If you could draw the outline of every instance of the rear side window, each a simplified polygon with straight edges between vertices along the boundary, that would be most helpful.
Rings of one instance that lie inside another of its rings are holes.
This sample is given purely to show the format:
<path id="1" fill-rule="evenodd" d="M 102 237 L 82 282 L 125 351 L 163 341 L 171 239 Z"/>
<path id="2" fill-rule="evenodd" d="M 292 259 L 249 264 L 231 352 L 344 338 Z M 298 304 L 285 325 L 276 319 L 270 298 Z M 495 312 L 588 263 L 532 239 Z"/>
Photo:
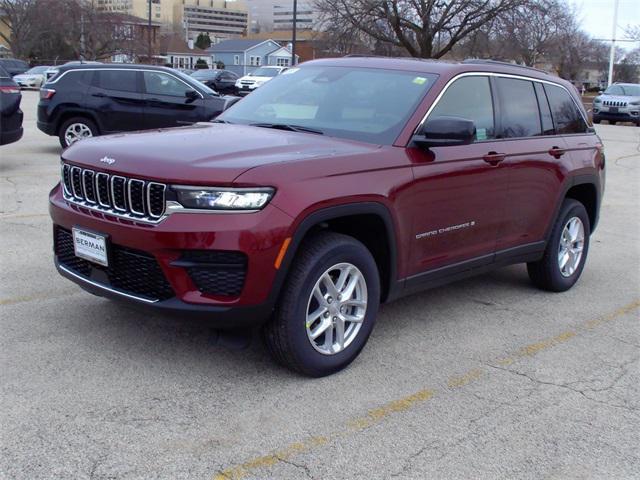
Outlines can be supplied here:
<path id="1" fill-rule="evenodd" d="M 544 90 L 546 91 L 557 132 L 559 134 L 570 134 L 583 133 L 587 131 L 587 126 L 578 108 L 575 104 L 570 95 L 565 89 L 554 85 L 544 84 Z"/>
<path id="2" fill-rule="evenodd" d="M 528 137 L 541 135 L 542 131 L 538 104 L 533 83 L 528 80 L 524 80 L 500 77 L 496 79 L 501 102 L 502 137 L 507 138 Z"/>
<path id="3" fill-rule="evenodd" d="M 545 135 L 554 135 L 555 133 L 551 112 L 546 94 L 543 87 L 541 83 L 535 82 L 535 88 L 536 94 L 540 111 L 543 133 Z"/>
<path id="4" fill-rule="evenodd" d="M 484 76 L 470 76 L 457 79 L 447 90 L 430 114 L 428 119 L 432 119 L 442 116 L 453 116 L 463 118 L 474 121 L 476 128 L 476 140 L 480 141 L 495 138 L 494 112 L 489 78 Z"/>
<path id="5" fill-rule="evenodd" d="M 128 92 L 138 92 L 137 81 L 137 72 L 132 70 L 97 70 L 94 82 L 95 85 L 101 88 L 110 90 Z"/>
<path id="6" fill-rule="evenodd" d="M 58 86 L 70 89 L 77 90 L 84 89 L 91 84 L 92 78 L 94 72 L 89 70 L 87 71 L 72 71 L 68 72 L 60 77 L 60 79 L 56 82 Z"/>

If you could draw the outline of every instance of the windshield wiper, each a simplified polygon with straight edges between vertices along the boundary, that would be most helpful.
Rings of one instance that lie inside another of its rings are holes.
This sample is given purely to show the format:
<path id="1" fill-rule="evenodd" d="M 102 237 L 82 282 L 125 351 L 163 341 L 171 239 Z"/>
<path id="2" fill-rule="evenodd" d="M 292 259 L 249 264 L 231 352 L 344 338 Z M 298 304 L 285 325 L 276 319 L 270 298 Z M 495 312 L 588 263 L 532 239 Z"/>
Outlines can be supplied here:
<path id="1" fill-rule="evenodd" d="M 325 133 L 320 130 L 308 127 L 289 124 L 271 123 L 253 123 L 249 125 L 252 126 L 266 128 L 278 129 L 282 130 L 298 132 L 306 133 L 310 133 L 322 135 Z"/>
<path id="2" fill-rule="evenodd" d="M 210 123 L 218 123 L 227 124 L 231 124 L 233 123 L 223 119 L 215 119 L 210 121 L 212 122 Z"/>

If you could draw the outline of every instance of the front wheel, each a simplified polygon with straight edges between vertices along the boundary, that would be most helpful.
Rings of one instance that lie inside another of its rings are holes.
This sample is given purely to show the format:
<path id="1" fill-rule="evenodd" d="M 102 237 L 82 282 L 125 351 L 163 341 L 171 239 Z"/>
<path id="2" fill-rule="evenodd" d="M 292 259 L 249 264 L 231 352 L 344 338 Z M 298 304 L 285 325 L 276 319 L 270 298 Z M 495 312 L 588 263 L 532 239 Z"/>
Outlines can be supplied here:
<path id="1" fill-rule="evenodd" d="M 356 358 L 366 343 L 375 323 L 380 299 L 380 280 L 376 263 L 368 249 L 360 242 L 351 237 L 331 232 L 324 232 L 309 239 L 302 244 L 290 272 L 274 316 L 265 327 L 263 333 L 268 349 L 278 362 L 297 372 L 310 376 L 319 377 L 331 374 L 344 368 Z"/>
<path id="2" fill-rule="evenodd" d="M 582 272 L 588 252 L 590 236 L 590 221 L 583 204 L 573 199 L 565 199 L 553 229 L 542 259 L 536 262 L 531 262 L 527 264 L 528 273 L 533 284 L 539 288 L 550 291 L 559 292 L 568 290 L 576 283 Z"/>

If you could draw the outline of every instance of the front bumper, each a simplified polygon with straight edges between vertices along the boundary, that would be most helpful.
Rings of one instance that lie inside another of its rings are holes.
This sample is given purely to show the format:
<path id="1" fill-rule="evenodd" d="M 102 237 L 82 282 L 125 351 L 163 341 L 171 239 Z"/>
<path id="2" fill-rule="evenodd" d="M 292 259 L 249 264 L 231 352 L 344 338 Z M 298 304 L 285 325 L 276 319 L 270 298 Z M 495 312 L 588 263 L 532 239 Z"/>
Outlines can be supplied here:
<path id="1" fill-rule="evenodd" d="M 96 266 L 88 275 L 71 268 L 56 255 L 56 266 L 60 274 L 92 293 L 165 312 L 208 317 L 219 327 L 237 327 L 257 324 L 267 319 L 274 306 L 278 291 L 274 286 L 279 273 L 274 264 L 292 221 L 290 217 L 270 204 L 260 212 L 248 214 L 178 213 L 170 215 L 160 223 L 152 225 L 139 223 L 90 210 L 66 201 L 61 194 L 60 187 L 56 186 L 50 195 L 50 212 L 55 228 L 62 228 L 69 231 L 76 227 L 107 235 L 111 248 L 143 253 L 154 259 L 171 289 L 172 294 L 158 299 L 142 296 L 125 288 L 115 287 Z M 234 296 L 205 293 L 199 289 L 188 268 L 180 263 L 184 253 L 195 251 L 243 252 L 247 260 L 244 282 L 240 294 Z M 140 270 L 140 275 L 149 275 L 148 271 Z M 158 280 L 149 278 L 149 282 Z"/>
<path id="2" fill-rule="evenodd" d="M 640 122 L 640 106 L 630 106 L 624 107 L 620 107 L 615 111 L 611 111 L 611 108 L 605 106 L 601 107 L 594 106 L 593 111 L 593 116 L 594 120 L 601 120 L 625 122 L 631 122 L 636 123 Z"/>

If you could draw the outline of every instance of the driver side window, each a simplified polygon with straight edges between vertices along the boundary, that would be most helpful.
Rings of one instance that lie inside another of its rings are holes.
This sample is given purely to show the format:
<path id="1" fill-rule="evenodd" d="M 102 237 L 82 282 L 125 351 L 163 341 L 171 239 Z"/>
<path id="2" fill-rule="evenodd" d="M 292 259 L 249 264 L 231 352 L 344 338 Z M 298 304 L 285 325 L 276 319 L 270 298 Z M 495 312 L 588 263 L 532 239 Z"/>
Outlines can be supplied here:
<path id="1" fill-rule="evenodd" d="M 181 81 L 165 73 L 145 71 L 144 74 L 144 81 L 146 93 L 151 94 L 181 97 L 185 97 L 185 91 L 192 89 Z"/>
<path id="2" fill-rule="evenodd" d="M 494 112 L 489 78 L 485 76 L 470 76 L 458 79 L 448 88 L 428 117 L 429 120 L 443 116 L 449 116 L 460 117 L 474 122 L 476 127 L 476 142 L 495 138 L 495 129 Z"/>

